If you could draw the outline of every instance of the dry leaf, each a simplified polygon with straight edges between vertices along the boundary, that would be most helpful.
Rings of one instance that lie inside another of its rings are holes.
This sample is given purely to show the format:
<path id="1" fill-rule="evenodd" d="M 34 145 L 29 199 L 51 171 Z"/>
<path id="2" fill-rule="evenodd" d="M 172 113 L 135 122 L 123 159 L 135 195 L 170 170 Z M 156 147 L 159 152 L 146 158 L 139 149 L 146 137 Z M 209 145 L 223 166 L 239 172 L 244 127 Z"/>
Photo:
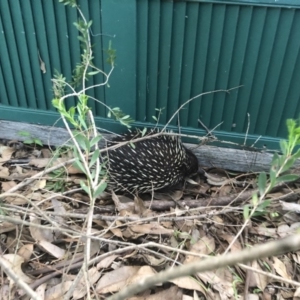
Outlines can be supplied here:
<path id="1" fill-rule="evenodd" d="M 181 190 L 176 190 L 174 191 L 169 193 L 169 194 L 171 198 L 172 199 L 176 202 L 180 200 L 181 199 L 183 195 L 183 191 Z"/>
<path id="2" fill-rule="evenodd" d="M 62 283 L 60 283 L 48 289 L 45 294 L 45 299 L 43 300 L 59 300 L 63 299 L 64 294 L 68 292 L 73 283 L 73 281 L 65 281 Z"/>
<path id="3" fill-rule="evenodd" d="M 41 225 L 41 221 L 38 219 L 32 216 L 30 216 L 30 223 L 31 223 L 30 227 L 29 227 L 32 238 L 37 242 L 44 240 L 50 242 L 52 242 L 54 239 L 53 231 L 50 229 L 38 227 L 34 226 L 37 225 Z"/>
<path id="4" fill-rule="evenodd" d="M 9 190 L 13 187 L 17 185 L 15 182 L 16 181 L 7 181 L 5 182 L 6 181 L 2 182 L 2 190 L 3 192 L 7 192 Z"/>
<path id="5" fill-rule="evenodd" d="M 0 222 L 0 231 L 1 235 L 3 233 L 12 231 L 16 229 L 17 225 L 9 222 L 3 221 L 5 222 Z M 20 220 L 20 217 L 18 216 L 15 217 L 19 219 L 17 220 Z"/>
<path id="6" fill-rule="evenodd" d="M 126 216 L 134 214 L 135 206 L 134 208 L 134 203 L 132 201 L 127 203 L 122 203 L 117 195 L 112 190 L 112 200 L 113 200 L 117 211 L 121 212 L 123 212 L 119 214 L 123 216 L 128 215 Z"/>
<path id="7" fill-rule="evenodd" d="M 44 168 L 48 166 L 52 161 L 53 163 L 53 159 L 51 158 L 34 158 L 29 161 L 29 165 L 34 166 L 38 168 Z"/>
<path id="8" fill-rule="evenodd" d="M 206 296 L 206 292 L 204 287 L 202 283 L 191 277 L 180 277 L 182 278 L 177 278 L 169 281 L 181 288 L 187 289 L 190 290 L 196 290 L 200 292 L 205 296 Z"/>
<path id="9" fill-rule="evenodd" d="M 37 242 L 38 245 L 41 249 L 55 257 L 55 258 L 60 259 L 64 257 L 66 253 L 66 252 L 64 249 L 60 248 L 57 246 L 47 241 L 43 240 Z"/>
<path id="10" fill-rule="evenodd" d="M 226 234 L 228 233 L 223 233 L 218 236 L 220 237 L 227 241 L 228 245 L 229 244 L 234 240 L 235 236 L 234 235 Z M 242 248 L 239 241 L 237 240 L 236 240 L 233 245 L 232 245 L 230 250 L 232 251 L 230 252 L 238 252 L 242 250 Z"/>
<path id="11" fill-rule="evenodd" d="M 19 205 L 28 204 L 28 200 L 25 198 L 21 198 L 17 196 L 8 196 L 10 197 L 5 197 L 5 202 L 15 205 Z"/>
<path id="12" fill-rule="evenodd" d="M 128 279 L 136 274 L 140 267 L 136 266 L 124 266 L 120 268 L 107 273 L 103 276 L 101 278 L 97 283 L 96 292 L 102 294 L 117 292 L 118 291 L 125 286 Z"/>
<path id="13" fill-rule="evenodd" d="M 173 286 L 168 289 L 164 290 L 160 292 L 156 292 L 155 294 L 147 295 L 146 297 L 144 296 L 145 295 L 128 298 L 128 300 L 146 300 L 144 299 L 151 300 L 162 300 L 160 299 L 167 300 L 183 300 L 183 293 L 181 288 L 180 290 L 177 286 Z"/>
<path id="14" fill-rule="evenodd" d="M 145 260 L 149 265 L 154 266 L 158 266 L 163 265 L 166 261 L 167 260 L 163 257 L 156 258 L 154 255 L 142 254 L 142 255 L 145 259 Z"/>
<path id="15" fill-rule="evenodd" d="M 4 166 L 0 165 L 0 178 L 4 179 L 8 179 L 7 178 L 9 175 L 9 169 L 6 167 L 2 167 Z"/>
<path id="16" fill-rule="evenodd" d="M 293 254 L 292 255 L 292 256 L 294 260 L 297 264 L 300 264 L 300 252 L 299 251 Z"/>
<path id="17" fill-rule="evenodd" d="M 16 254 L 6 254 L 2 256 L 1 255 L 0 260 L 2 265 L 14 272 L 17 277 L 19 277 L 19 279 L 27 283 L 29 283 L 33 282 L 33 280 L 25 274 L 23 272 L 21 266 L 24 262 L 24 258 Z M 14 284 L 14 280 L 9 277 L 8 277 L 11 283 Z"/>
<path id="18" fill-rule="evenodd" d="M 145 216 L 145 215 L 148 210 L 145 206 L 143 201 L 140 197 L 136 196 L 134 198 L 135 213 L 139 215 L 140 217 Z"/>
<path id="19" fill-rule="evenodd" d="M 120 256 L 118 255 L 111 255 L 107 257 L 106 257 L 100 261 L 97 265 L 97 270 L 104 269 L 105 269 L 111 266 L 111 265 L 116 258 Z"/>
<path id="20" fill-rule="evenodd" d="M 153 276 L 156 274 L 156 271 L 152 268 L 149 266 L 143 266 L 138 269 L 138 270 L 133 276 L 129 277 L 127 281 L 127 285 L 130 285 L 138 282 L 142 280 L 143 280 L 148 277 Z"/>
<path id="21" fill-rule="evenodd" d="M 194 289 L 193 295 L 193 299 L 196 300 L 200 300 L 200 298 L 199 298 L 197 293 Z"/>
<path id="22" fill-rule="evenodd" d="M 46 196 L 48 195 L 42 194 L 40 193 L 42 192 L 31 192 L 27 195 L 26 196 L 27 198 L 31 200 L 40 201 L 48 197 Z"/>
<path id="23" fill-rule="evenodd" d="M 174 230 L 165 228 L 158 223 L 156 221 L 155 223 L 145 224 L 136 224 L 132 225 L 129 227 L 133 232 L 138 233 L 147 234 L 151 234 L 158 235 L 156 234 L 163 235 L 172 235 L 174 232 Z"/>
<path id="24" fill-rule="evenodd" d="M 259 300 L 260 299 L 259 294 L 247 294 L 247 300 Z M 265 300 L 267 299 L 262 298 Z"/>
<path id="25" fill-rule="evenodd" d="M 1 300 L 11 300 L 11 295 L 10 290 L 11 292 L 11 286 L 10 288 L 9 284 L 3 284 L 0 288 L 0 290 Z"/>
<path id="26" fill-rule="evenodd" d="M 108 221 L 104 222 L 108 225 L 109 231 L 111 231 L 113 234 L 114 235 L 118 237 L 123 239 L 123 233 L 121 229 L 119 228 L 114 228 L 116 227 L 112 225 L 116 225 L 112 222 Z"/>
<path id="27" fill-rule="evenodd" d="M 219 196 L 222 196 L 220 197 L 228 195 L 232 192 L 233 188 L 231 184 L 229 185 L 225 185 L 221 187 L 220 186 L 219 192 Z"/>
<path id="28" fill-rule="evenodd" d="M 172 213 L 174 211 L 176 216 L 178 217 L 186 214 L 186 210 L 182 210 L 176 206 L 175 209 L 171 209 Z"/>
<path id="29" fill-rule="evenodd" d="M 211 285 L 213 289 L 219 292 L 221 299 L 228 299 L 234 296 L 234 290 L 232 286 L 232 281 L 227 281 L 217 275 L 216 272 L 212 272 L 208 271 L 208 272 L 197 273 L 200 279 L 207 283 Z"/>
<path id="30" fill-rule="evenodd" d="M 300 213 L 300 205 L 296 203 L 290 202 L 279 201 L 279 202 L 282 206 L 282 209 L 285 210 L 294 212 L 299 213 Z"/>
<path id="31" fill-rule="evenodd" d="M 13 148 L 5 146 L 0 146 L 0 163 L 3 162 L 5 162 L 11 159 L 11 157 L 15 150 Z"/>
<path id="32" fill-rule="evenodd" d="M 35 291 L 37 295 L 40 299 L 44 299 L 45 297 L 45 293 L 47 285 L 47 283 L 42 283 L 44 284 L 39 285 Z"/>
<path id="33" fill-rule="evenodd" d="M 83 298 L 87 293 L 87 290 L 86 281 L 84 277 L 82 277 L 80 281 L 76 287 L 73 293 L 73 298 L 74 300 Z M 96 267 L 92 267 L 94 268 L 89 269 L 87 275 L 89 287 L 94 285 L 97 282 L 101 275 L 100 271 L 99 273 Z"/>
<path id="34" fill-rule="evenodd" d="M 293 296 L 294 297 L 293 300 L 295 300 L 295 297 L 300 298 L 300 287 L 298 287 Z"/>
<path id="35" fill-rule="evenodd" d="M 59 224 L 63 225 L 64 223 L 64 219 L 63 215 L 66 214 L 66 210 L 61 202 L 55 199 L 52 199 L 51 202 L 53 207 L 54 213 L 54 220 L 55 220 L 57 224 Z M 54 232 L 56 239 L 58 239 L 63 236 L 63 234 L 61 230 L 57 229 L 55 229 Z"/>
<path id="36" fill-rule="evenodd" d="M 31 190 L 34 191 L 41 190 L 39 189 L 44 189 L 46 185 L 46 179 L 39 179 L 41 180 L 36 180 L 32 186 L 31 185 Z"/>
<path id="37" fill-rule="evenodd" d="M 27 262 L 30 260 L 31 256 L 33 253 L 34 245 L 32 244 L 26 244 L 22 246 L 18 251 L 18 256 L 19 254 L 22 258 L 23 256 L 24 261 Z"/>
<path id="38" fill-rule="evenodd" d="M 213 238 L 211 237 L 205 236 L 200 239 L 200 240 L 193 244 L 192 245 L 189 250 L 191 252 L 204 255 L 208 255 L 214 251 L 215 249 L 215 242 Z M 187 255 L 184 261 L 184 264 L 190 263 L 194 261 L 198 261 L 202 259 L 198 256 L 191 255 Z"/>
<path id="39" fill-rule="evenodd" d="M 54 235 L 52 230 L 45 228 L 37 227 L 34 225 L 40 225 L 40 220 L 32 216 L 30 216 L 30 222 L 31 224 L 29 228 L 32 237 L 36 242 L 39 247 L 48 253 L 57 258 L 63 258 L 65 254 L 65 250 L 64 250 L 53 244 L 50 242 L 54 241 Z"/>
<path id="40" fill-rule="evenodd" d="M 18 165 L 17 164 L 15 169 L 17 173 L 22 175 L 23 173 L 23 168 L 20 166 Z"/>
<path id="41" fill-rule="evenodd" d="M 286 267 L 284 263 L 276 257 L 273 257 L 274 264 L 273 265 L 274 268 L 279 275 L 286 279 L 290 279 L 291 281 L 291 278 L 287 273 Z"/>
<path id="42" fill-rule="evenodd" d="M 56 165 L 67 163 L 65 162 L 69 161 L 69 158 L 58 158 L 54 160 L 52 159 L 54 158 L 34 158 L 29 161 L 29 165 L 32 165 L 38 168 L 43 168 L 53 166 L 58 166 Z M 82 171 L 71 165 L 67 165 L 66 164 L 65 169 L 68 173 L 69 174 L 82 174 Z"/>
<path id="43" fill-rule="evenodd" d="M 213 223 L 215 227 L 220 228 L 224 228 L 225 223 L 224 222 L 224 221 L 220 216 L 216 215 L 215 214 L 212 218 Z"/>
<path id="44" fill-rule="evenodd" d="M 249 270 L 249 272 L 248 270 L 250 278 L 249 285 L 251 287 L 256 287 L 260 288 L 260 290 L 264 291 L 265 288 L 269 282 L 269 278 L 265 275 Z M 262 271 L 261 267 L 260 266 L 257 262 L 258 261 L 253 261 L 251 266 L 256 269 Z"/>

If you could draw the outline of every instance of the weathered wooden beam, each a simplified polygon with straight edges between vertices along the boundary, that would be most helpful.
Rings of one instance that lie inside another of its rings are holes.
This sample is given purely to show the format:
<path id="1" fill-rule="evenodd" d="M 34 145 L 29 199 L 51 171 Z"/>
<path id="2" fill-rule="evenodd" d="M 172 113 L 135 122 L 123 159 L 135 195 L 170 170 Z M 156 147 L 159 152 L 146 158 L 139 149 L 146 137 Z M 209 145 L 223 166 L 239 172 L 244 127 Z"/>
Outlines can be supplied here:
<path id="1" fill-rule="evenodd" d="M 204 167 L 214 167 L 228 170 L 244 172 L 255 172 L 265 170 L 269 170 L 272 157 L 272 154 L 265 152 L 249 151 L 236 149 L 215 147 L 215 146 L 198 146 L 191 144 L 186 144 L 187 147 L 192 149 L 198 158 L 200 165 Z M 20 131 L 25 131 L 30 133 L 32 137 L 40 139 L 44 145 L 61 146 L 69 142 L 70 138 L 68 132 L 63 128 L 45 126 L 7 121 L 0 121 L 0 138 L 11 140 L 18 140 L 22 141 L 26 139 L 26 137 L 18 135 Z M 300 167 L 300 163 L 296 162 L 297 167 Z M 110 135 L 104 135 L 109 138 Z M 104 147 L 104 143 L 100 146 Z"/>

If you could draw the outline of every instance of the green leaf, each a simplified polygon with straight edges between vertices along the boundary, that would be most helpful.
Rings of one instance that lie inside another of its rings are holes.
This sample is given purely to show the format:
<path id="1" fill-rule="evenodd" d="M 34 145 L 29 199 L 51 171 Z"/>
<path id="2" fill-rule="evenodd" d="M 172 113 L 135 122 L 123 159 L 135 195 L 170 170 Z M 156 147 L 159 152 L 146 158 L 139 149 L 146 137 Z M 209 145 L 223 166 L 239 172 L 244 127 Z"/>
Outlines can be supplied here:
<path id="1" fill-rule="evenodd" d="M 90 76 L 92 76 L 97 74 L 101 71 L 93 71 L 86 73 Z"/>
<path id="2" fill-rule="evenodd" d="M 257 205 L 258 201 L 258 196 L 255 192 L 252 196 L 252 203 L 255 207 Z"/>
<path id="3" fill-rule="evenodd" d="M 296 121 L 292 119 L 287 119 L 286 123 L 287 121 L 288 134 L 289 132 L 288 139 L 290 141 L 292 141 L 294 137 L 294 130 L 296 126 Z"/>
<path id="4" fill-rule="evenodd" d="M 293 156 L 295 159 L 299 159 L 300 157 L 300 150 L 299 148 L 296 152 L 296 153 L 293 154 Z"/>
<path id="5" fill-rule="evenodd" d="M 22 142 L 25 144 L 26 144 L 30 145 L 34 143 L 34 140 L 32 139 L 27 139 Z"/>
<path id="6" fill-rule="evenodd" d="M 272 160 L 271 165 L 277 169 L 279 166 L 279 160 L 280 158 L 277 152 L 276 151 L 273 155 L 273 156 Z"/>
<path id="7" fill-rule="evenodd" d="M 127 122 L 124 122 L 120 119 L 119 121 L 120 123 L 128 128 L 132 128 L 131 127 Z"/>
<path id="8" fill-rule="evenodd" d="M 87 106 L 88 98 L 88 96 L 84 94 L 80 94 L 82 95 L 79 95 L 79 99 L 82 104 L 84 107 Z"/>
<path id="9" fill-rule="evenodd" d="M 26 137 L 32 136 L 31 135 L 29 132 L 25 131 L 20 131 L 19 130 L 18 135 Z"/>
<path id="10" fill-rule="evenodd" d="M 243 212 L 244 220 L 247 220 L 249 217 L 250 209 L 249 205 L 245 205 L 243 209 Z"/>
<path id="11" fill-rule="evenodd" d="M 80 161 L 78 160 L 80 159 L 76 159 L 76 160 L 73 164 L 75 168 L 77 168 L 83 172 L 85 175 L 86 173 L 86 171 L 84 167 Z"/>
<path id="12" fill-rule="evenodd" d="M 272 200 L 265 200 L 261 202 L 258 208 L 261 210 L 265 210 L 269 205 L 270 207 L 271 201 Z"/>
<path id="13" fill-rule="evenodd" d="M 277 182 L 279 183 L 280 182 L 289 182 L 294 181 L 300 178 L 298 177 L 300 176 L 293 174 L 285 174 L 287 175 L 283 175 L 277 178 Z"/>
<path id="14" fill-rule="evenodd" d="M 41 142 L 42 141 L 36 138 L 33 139 L 34 143 L 34 144 L 38 145 L 43 146 L 43 143 Z"/>
<path id="15" fill-rule="evenodd" d="M 54 98 L 52 101 L 52 105 L 56 108 L 58 109 L 60 101 L 58 98 Z"/>
<path id="16" fill-rule="evenodd" d="M 286 162 L 286 158 L 288 158 L 284 155 L 280 156 L 279 157 L 279 161 L 278 162 L 279 166 L 278 171 Z"/>
<path id="17" fill-rule="evenodd" d="M 294 165 L 295 159 L 293 156 L 289 158 L 284 165 L 281 171 L 281 173 L 282 173 L 288 170 Z"/>
<path id="18" fill-rule="evenodd" d="M 79 120 L 81 126 L 86 130 L 88 130 L 87 125 L 85 121 L 84 116 L 83 118 L 80 114 L 78 117 L 78 121 Z"/>
<path id="19" fill-rule="evenodd" d="M 81 36 L 77 36 L 78 40 L 84 43 L 87 41 Z"/>
<path id="20" fill-rule="evenodd" d="M 101 139 L 103 137 L 100 135 L 97 136 L 91 139 L 90 144 L 91 147 L 98 143 Z"/>
<path id="21" fill-rule="evenodd" d="M 156 121 L 157 121 L 157 117 L 156 116 L 152 116 L 152 118 Z"/>
<path id="22" fill-rule="evenodd" d="M 96 149 L 93 154 L 91 160 L 89 164 L 90 169 L 91 168 L 99 158 L 100 154 L 100 153 L 99 149 Z"/>
<path id="23" fill-rule="evenodd" d="M 90 191 L 91 192 L 89 187 L 82 181 L 80 181 L 80 185 L 83 190 L 90 196 L 91 195 Z"/>
<path id="24" fill-rule="evenodd" d="M 266 201 L 262 201 L 258 206 L 256 210 L 253 214 L 254 217 L 262 216 L 266 214 L 267 212 L 268 214 L 268 211 L 267 207 L 269 207 L 271 203 L 271 200 L 264 200 Z"/>
<path id="25" fill-rule="evenodd" d="M 91 175 L 90 175 L 93 181 L 95 179 L 96 171 L 95 173 L 95 169 L 96 168 L 92 169 Z"/>
<path id="26" fill-rule="evenodd" d="M 71 116 L 74 120 L 75 112 L 75 107 L 71 106 L 73 107 L 70 107 L 70 109 L 68 111 L 70 115 L 70 118 Z"/>
<path id="27" fill-rule="evenodd" d="M 136 148 L 135 144 L 131 142 L 130 141 L 130 145 L 134 150 Z"/>
<path id="28" fill-rule="evenodd" d="M 95 197 L 93 198 L 96 198 L 106 189 L 107 185 L 107 183 L 106 182 L 102 182 L 96 189 L 94 192 L 93 196 Z"/>
<path id="29" fill-rule="evenodd" d="M 271 168 L 273 167 L 271 167 L 269 175 L 270 175 L 270 183 L 271 187 L 274 187 L 276 184 L 276 176 L 277 172 L 276 171 Z"/>
<path id="30" fill-rule="evenodd" d="M 258 183 L 259 191 L 260 195 L 263 195 L 266 189 L 267 177 L 265 172 L 261 172 L 259 175 L 258 179 Z"/>
<path id="31" fill-rule="evenodd" d="M 145 127 L 142 132 L 142 136 L 143 138 L 146 133 L 147 131 L 147 128 Z"/>
<path id="32" fill-rule="evenodd" d="M 285 155 L 287 154 L 288 148 L 288 144 L 286 140 L 280 140 L 280 144 L 281 152 Z"/>
<path id="33" fill-rule="evenodd" d="M 84 135 L 80 133 L 81 134 L 79 134 L 75 136 L 74 136 L 77 142 L 82 149 L 89 152 L 90 150 L 90 146 L 89 141 Z"/>

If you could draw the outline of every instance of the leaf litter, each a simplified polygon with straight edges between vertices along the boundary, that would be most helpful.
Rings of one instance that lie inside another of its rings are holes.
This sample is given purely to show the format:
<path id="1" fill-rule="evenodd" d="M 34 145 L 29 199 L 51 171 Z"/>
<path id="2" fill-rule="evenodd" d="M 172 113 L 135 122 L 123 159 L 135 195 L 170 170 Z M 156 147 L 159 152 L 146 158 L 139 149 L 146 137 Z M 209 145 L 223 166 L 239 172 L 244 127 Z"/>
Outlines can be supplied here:
<path id="1" fill-rule="evenodd" d="M 262 209 L 258 210 L 241 236 L 235 240 L 237 233 L 243 224 L 243 209 L 256 187 L 256 174 L 237 174 L 218 169 L 207 169 L 200 175 L 187 182 L 183 190 L 179 191 L 132 197 L 113 193 L 98 198 L 94 210 L 89 253 L 85 253 L 86 235 L 86 219 L 89 206 L 89 198 L 80 188 L 80 181 L 85 179 L 78 169 L 71 166 L 59 169 L 26 183 L 33 176 L 53 165 L 67 161 L 72 155 L 66 151 L 58 159 L 54 159 L 52 150 L 47 148 L 33 149 L 19 143 L 17 148 L 9 141 L 0 145 L 0 174 L 1 194 L 8 192 L 23 181 L 23 187 L 1 199 L 0 213 L 1 255 L 2 265 L 13 271 L 16 277 L 28 284 L 41 299 L 63 299 L 69 292 L 72 299 L 87 299 L 89 294 L 94 299 L 104 299 L 126 287 L 169 268 L 203 260 L 207 257 L 222 255 L 232 242 L 230 252 L 238 254 L 240 250 L 290 235 L 300 229 L 299 210 L 299 181 L 283 185 L 267 195 L 267 201 Z M 300 251 L 276 257 L 256 260 L 247 266 L 240 265 L 196 274 L 171 280 L 147 290 L 129 299 L 246 299 L 299 299 L 300 287 L 295 283 L 300 282 Z M 18 299 L 25 294 L 4 269 L 0 287 L 0 299 Z M 88 256 L 94 263 L 87 265 L 85 275 L 76 281 L 77 276 Z"/>

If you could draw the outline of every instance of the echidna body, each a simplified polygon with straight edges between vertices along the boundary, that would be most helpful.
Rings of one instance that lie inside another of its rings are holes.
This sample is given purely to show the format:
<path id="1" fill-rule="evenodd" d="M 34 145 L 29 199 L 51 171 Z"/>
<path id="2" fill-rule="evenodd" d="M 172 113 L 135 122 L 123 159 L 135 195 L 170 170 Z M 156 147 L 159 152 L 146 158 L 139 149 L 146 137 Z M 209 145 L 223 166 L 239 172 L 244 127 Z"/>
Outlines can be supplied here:
<path id="1" fill-rule="evenodd" d="M 133 193 L 138 192 L 140 193 L 163 189 L 170 189 L 178 184 L 183 182 L 185 178 L 197 173 L 198 167 L 198 161 L 195 155 L 189 150 L 185 148 L 178 137 L 167 135 L 161 135 L 153 137 L 136 142 L 127 144 L 113 150 L 109 150 L 107 154 L 106 166 L 108 170 L 109 182 L 109 188 L 115 191 L 121 191 Z M 121 142 L 133 140 L 142 137 L 141 131 L 135 131 L 137 132 L 125 134 L 114 139 L 108 146 L 111 146 Z M 148 137 L 158 132 L 153 130 L 144 135 Z"/>

